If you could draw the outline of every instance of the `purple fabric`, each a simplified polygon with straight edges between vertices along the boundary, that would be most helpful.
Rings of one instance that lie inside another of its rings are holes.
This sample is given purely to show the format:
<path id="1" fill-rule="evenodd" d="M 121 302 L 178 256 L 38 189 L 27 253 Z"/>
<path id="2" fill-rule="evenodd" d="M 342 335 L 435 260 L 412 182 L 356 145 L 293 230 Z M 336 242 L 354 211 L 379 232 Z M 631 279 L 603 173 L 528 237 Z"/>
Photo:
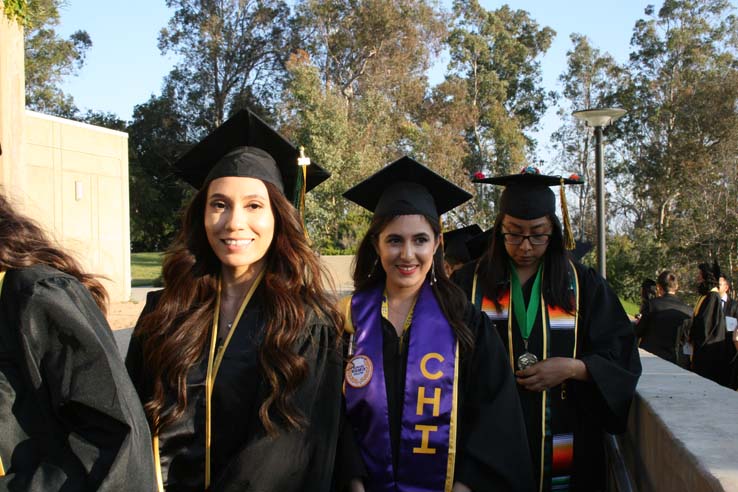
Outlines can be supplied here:
<path id="1" fill-rule="evenodd" d="M 355 329 L 356 355 L 366 355 L 372 360 L 374 372 L 370 382 L 361 389 L 346 385 L 346 400 L 348 416 L 357 433 L 362 454 L 371 478 L 366 486 L 369 492 L 424 492 L 444 490 L 448 465 L 450 422 L 452 411 L 456 340 L 451 327 L 445 318 L 427 281 L 421 288 L 413 313 L 407 364 L 401 435 L 397 474 L 393 471 L 385 382 L 382 368 L 381 287 L 367 292 L 355 294 L 352 299 L 352 315 Z M 422 396 L 425 403 L 421 403 L 421 415 L 417 415 L 418 403 Z M 440 389 L 440 397 L 435 405 L 433 399 Z M 436 406 L 439 414 L 433 415 Z"/>

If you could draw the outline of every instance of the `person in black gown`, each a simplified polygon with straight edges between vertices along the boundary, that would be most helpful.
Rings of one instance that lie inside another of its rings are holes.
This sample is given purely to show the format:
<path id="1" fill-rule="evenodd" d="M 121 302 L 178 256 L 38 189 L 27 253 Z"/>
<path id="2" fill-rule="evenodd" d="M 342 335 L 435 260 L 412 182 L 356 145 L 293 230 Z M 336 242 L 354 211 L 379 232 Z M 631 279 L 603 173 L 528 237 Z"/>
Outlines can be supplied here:
<path id="1" fill-rule="evenodd" d="M 38 225 L 15 211 L 7 199 L 0 194 L 0 491 L 50 492 L 91 490 L 113 492 L 126 490 L 153 491 L 155 482 L 150 436 L 144 413 L 120 356 L 111 330 L 104 316 L 107 300 L 105 289 L 95 277 L 84 272 L 72 257 L 52 243 Z"/>
<path id="2" fill-rule="evenodd" d="M 163 266 L 164 290 L 150 294 L 133 336 L 125 363 L 145 407 L 153 433 L 159 487 L 168 491 L 322 491 L 330 489 L 341 406 L 341 364 L 339 330 L 344 322 L 324 287 L 318 257 L 309 247 L 298 210 L 288 199 L 301 206 L 305 192 L 327 178 L 327 173 L 313 163 L 305 168 L 306 158 L 251 112 L 245 109 L 233 116 L 180 159 L 176 164 L 182 176 L 199 190 L 186 210 L 181 231 L 166 255 Z"/>
<path id="3" fill-rule="evenodd" d="M 700 296 L 694 308 L 690 339 L 693 347 L 692 368 L 694 372 L 719 384 L 730 387 L 730 362 L 735 354 L 735 349 L 732 338 L 727 331 L 725 317 L 718 288 L 718 280 L 720 276 L 720 269 L 717 263 L 702 263 L 698 265 L 697 282 L 697 289 Z"/>
<path id="4" fill-rule="evenodd" d="M 467 294 L 495 323 L 514 367 L 527 428 L 528 442 L 538 490 L 569 490 L 591 492 L 604 490 L 606 475 L 602 430 L 612 433 L 623 432 L 641 368 L 636 342 L 631 324 L 618 299 L 605 280 L 593 270 L 574 261 L 566 250 L 575 248 L 571 232 L 565 236 L 556 214 L 555 196 L 548 186 L 579 183 L 578 178 L 564 178 L 541 175 L 536 168 L 527 167 L 520 174 L 477 180 L 482 183 L 505 185 L 487 251 L 476 264 L 468 264 L 453 277 Z"/>
<path id="5" fill-rule="evenodd" d="M 360 491 L 420 490 L 469 491 L 532 491 L 533 487 L 531 466 L 515 383 L 500 338 L 485 317 L 464 298 L 463 292 L 451 283 L 444 270 L 440 234 L 440 215 L 470 198 L 468 193 L 406 156 L 389 165 L 343 194 L 375 215 L 359 247 L 353 271 L 354 294 L 342 302 L 348 325 L 347 356 L 344 384 L 346 414 L 337 453 L 336 490 Z"/>
<path id="6" fill-rule="evenodd" d="M 676 294 L 678 287 L 678 281 L 676 275 L 670 271 L 665 271 L 660 273 L 657 280 L 658 292 L 659 296 L 651 299 L 636 327 L 636 335 L 640 340 L 640 347 L 672 363 L 682 365 L 684 356 L 681 343 L 691 327 L 692 310 Z"/>

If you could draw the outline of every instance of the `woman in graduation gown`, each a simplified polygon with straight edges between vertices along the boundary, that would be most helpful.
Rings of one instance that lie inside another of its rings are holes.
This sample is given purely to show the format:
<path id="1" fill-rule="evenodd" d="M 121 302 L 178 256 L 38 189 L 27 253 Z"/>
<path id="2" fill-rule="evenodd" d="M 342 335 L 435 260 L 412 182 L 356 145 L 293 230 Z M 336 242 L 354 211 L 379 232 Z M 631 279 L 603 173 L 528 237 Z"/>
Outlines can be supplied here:
<path id="1" fill-rule="evenodd" d="M 149 431 L 143 411 L 119 354 L 113 335 L 103 315 L 108 298 L 104 288 L 94 276 L 84 273 L 74 259 L 51 242 L 39 226 L 15 211 L 6 198 L 0 195 L 0 491 L 120 491 L 124 490 L 153 491 L 155 483 Z"/>
<path id="2" fill-rule="evenodd" d="M 347 191 L 344 196 L 373 212 L 375 216 L 357 251 L 353 275 L 355 293 L 344 301 L 349 335 L 344 385 L 346 414 L 339 444 L 336 484 L 339 490 L 363 491 L 531 491 L 533 486 L 524 428 L 514 382 L 500 339 L 485 317 L 464 298 L 463 292 L 450 282 L 444 270 L 439 215 L 471 198 L 468 193 L 406 156 Z"/>
<path id="3" fill-rule="evenodd" d="M 182 230 L 165 257 L 163 266 L 164 290 L 150 294 L 134 333 L 126 362 L 147 413 L 152 430 L 160 489 L 171 491 L 324 491 L 330 488 L 341 402 L 341 368 L 338 332 L 343 320 L 323 287 L 318 257 L 309 247 L 298 212 L 286 196 L 302 203 L 301 189 L 309 189 L 327 178 L 327 174 L 314 164 L 298 175 L 298 151 L 248 110 L 235 114 L 176 163 L 181 175 L 199 189 L 185 213 Z"/>
<path id="4" fill-rule="evenodd" d="M 698 265 L 697 288 L 700 297 L 695 305 L 692 325 L 690 331 L 690 341 L 693 347 L 692 368 L 694 372 L 719 384 L 730 387 L 730 363 L 735 354 L 735 348 L 733 344 L 732 337 L 727 331 L 725 317 L 718 288 L 718 280 L 720 276 L 720 269 L 717 263 L 702 263 Z"/>
<path id="5" fill-rule="evenodd" d="M 580 180 L 541 175 L 536 168 L 529 167 L 517 175 L 483 179 L 477 182 L 506 185 L 500 199 L 499 210 L 487 250 L 477 263 L 467 265 L 453 278 L 494 322 L 508 351 L 517 378 L 518 388 L 527 427 L 528 439 L 538 491 L 569 490 L 589 492 L 605 489 L 603 430 L 612 433 L 624 432 L 629 407 L 641 369 L 636 342 L 631 324 L 618 299 L 605 280 L 593 270 L 572 260 L 567 250 L 575 247 L 569 233 L 566 249 L 565 237 L 555 211 L 555 197 L 549 186 L 579 183 Z"/>

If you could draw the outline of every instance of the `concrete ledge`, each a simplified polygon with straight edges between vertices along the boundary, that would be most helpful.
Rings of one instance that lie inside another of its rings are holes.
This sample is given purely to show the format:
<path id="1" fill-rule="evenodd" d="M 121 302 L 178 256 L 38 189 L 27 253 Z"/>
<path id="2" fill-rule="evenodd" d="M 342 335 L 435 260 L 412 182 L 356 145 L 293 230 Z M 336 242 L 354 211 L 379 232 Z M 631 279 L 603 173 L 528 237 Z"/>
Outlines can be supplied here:
<path id="1" fill-rule="evenodd" d="M 631 408 L 627 433 L 619 438 L 625 459 L 638 492 L 664 491 L 675 492 L 738 491 L 738 393 L 717 384 L 641 350 L 643 373 L 638 385 L 636 398 Z"/>

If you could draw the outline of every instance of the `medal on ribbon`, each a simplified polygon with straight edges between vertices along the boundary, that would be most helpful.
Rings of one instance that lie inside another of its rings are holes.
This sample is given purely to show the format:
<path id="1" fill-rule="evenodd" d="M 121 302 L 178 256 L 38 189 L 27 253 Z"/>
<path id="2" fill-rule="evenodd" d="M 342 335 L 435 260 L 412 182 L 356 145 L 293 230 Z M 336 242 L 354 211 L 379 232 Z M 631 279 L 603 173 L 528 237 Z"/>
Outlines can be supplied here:
<path id="1" fill-rule="evenodd" d="M 525 351 L 516 360 L 518 369 L 523 370 L 537 363 L 539 358 L 534 354 L 528 351 L 528 340 L 539 309 L 540 301 L 540 288 L 542 273 L 542 264 L 539 265 L 533 285 L 529 302 L 526 308 L 522 289 L 515 266 L 511 261 L 510 265 L 511 271 L 511 295 L 512 306 L 516 321 L 523 340 Z"/>

